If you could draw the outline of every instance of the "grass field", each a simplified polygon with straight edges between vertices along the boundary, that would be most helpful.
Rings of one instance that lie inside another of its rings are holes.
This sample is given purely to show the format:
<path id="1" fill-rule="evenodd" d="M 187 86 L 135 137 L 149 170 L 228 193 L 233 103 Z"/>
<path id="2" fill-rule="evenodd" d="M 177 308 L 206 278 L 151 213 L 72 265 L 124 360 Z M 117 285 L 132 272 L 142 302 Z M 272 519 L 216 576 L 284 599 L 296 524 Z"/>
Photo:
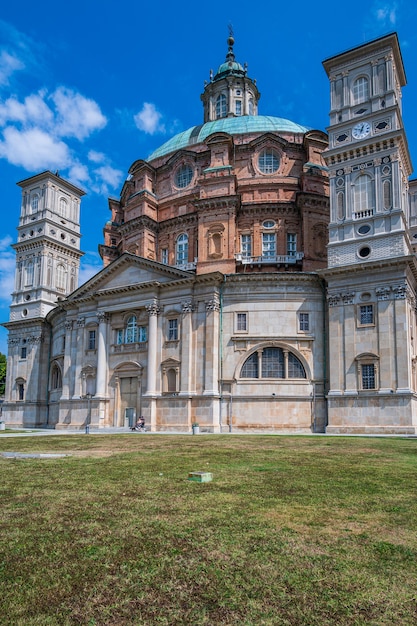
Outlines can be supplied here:
<path id="1" fill-rule="evenodd" d="M 417 619 L 417 440 L 396 438 L 294 437 L 267 436 L 159 436 L 130 434 L 0 438 L 0 452 L 67 453 L 66 458 L 0 458 L 1 478 L 0 623 L 14 626 L 51 625 L 255 625 L 416 625 Z M 200 484 L 186 480 L 190 471 L 211 471 L 214 481 Z"/>

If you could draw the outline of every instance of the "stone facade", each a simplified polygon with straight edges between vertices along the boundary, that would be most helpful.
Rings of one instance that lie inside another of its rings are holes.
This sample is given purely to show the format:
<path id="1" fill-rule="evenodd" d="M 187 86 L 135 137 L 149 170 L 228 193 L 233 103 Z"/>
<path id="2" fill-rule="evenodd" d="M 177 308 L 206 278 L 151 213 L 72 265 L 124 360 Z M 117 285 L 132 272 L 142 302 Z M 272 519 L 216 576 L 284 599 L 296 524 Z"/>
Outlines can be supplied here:
<path id="1" fill-rule="evenodd" d="M 147 159 L 133 162 L 118 200 L 109 199 L 110 219 L 104 227 L 103 270 L 75 291 L 67 285 L 64 296 L 42 316 L 11 317 L 7 395 L 4 410 L 8 424 L 59 428 L 126 427 L 140 414 L 154 431 L 190 431 L 194 422 L 208 432 L 415 432 L 415 299 L 417 270 L 413 242 L 417 233 L 417 184 L 408 182 L 410 165 L 400 113 L 400 89 L 405 79 L 396 36 L 390 35 L 323 62 L 331 81 L 332 106 L 328 136 L 284 119 L 258 116 L 259 92 L 255 83 L 234 57 L 233 38 L 229 36 L 226 60 L 206 84 L 203 95 L 204 123 L 170 139 Z M 18 282 L 13 302 L 25 302 L 28 285 Z M 35 177 L 21 184 L 24 192 L 36 182 Z M 46 178 L 56 183 L 55 176 L 45 172 Z M 39 243 L 50 241 L 39 232 Z M 56 213 L 54 231 L 62 218 Z M 38 286 L 45 290 L 45 275 Z"/>

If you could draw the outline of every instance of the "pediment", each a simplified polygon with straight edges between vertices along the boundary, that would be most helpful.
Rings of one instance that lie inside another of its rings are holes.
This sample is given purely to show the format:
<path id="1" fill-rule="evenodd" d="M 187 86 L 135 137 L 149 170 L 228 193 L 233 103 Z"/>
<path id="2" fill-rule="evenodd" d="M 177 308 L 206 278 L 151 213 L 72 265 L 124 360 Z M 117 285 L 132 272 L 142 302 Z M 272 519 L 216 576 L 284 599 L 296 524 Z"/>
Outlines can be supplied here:
<path id="1" fill-rule="evenodd" d="M 158 284 L 160 285 L 184 280 L 188 282 L 194 278 L 194 273 L 182 270 L 137 256 L 129 253 L 124 253 L 123 255 L 104 268 L 75 291 L 66 300 L 71 301 L 102 293 L 111 292 L 115 293 L 137 288 L 137 289 Z"/>

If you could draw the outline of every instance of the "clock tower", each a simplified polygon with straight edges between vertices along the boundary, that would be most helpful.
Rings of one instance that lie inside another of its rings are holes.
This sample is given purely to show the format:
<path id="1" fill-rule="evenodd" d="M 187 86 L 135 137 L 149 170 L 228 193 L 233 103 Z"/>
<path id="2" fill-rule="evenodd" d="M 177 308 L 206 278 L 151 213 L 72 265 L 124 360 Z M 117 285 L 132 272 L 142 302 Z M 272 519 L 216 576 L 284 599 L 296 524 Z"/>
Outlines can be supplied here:
<path id="1" fill-rule="evenodd" d="M 411 164 L 402 119 L 401 89 L 406 83 L 405 75 L 397 35 L 391 34 L 324 61 L 324 67 L 329 77 L 331 86 L 331 104 L 329 134 L 329 149 L 324 155 L 329 168 L 331 203 L 331 220 L 329 230 L 328 262 L 329 268 L 406 255 L 411 252 L 409 235 L 407 231 L 408 189 L 408 178 L 411 173 Z"/>
<path id="2" fill-rule="evenodd" d="M 416 384 L 416 326 L 415 303 L 417 266 L 412 244 L 413 227 L 410 218 L 409 179 L 412 169 L 402 118 L 402 92 L 406 79 L 397 35 L 392 33 L 325 60 L 323 64 L 330 81 L 331 102 L 328 150 L 322 153 L 329 169 L 331 214 L 329 227 L 328 268 L 323 274 L 327 280 L 329 347 L 328 432 L 415 433 L 417 425 Z"/>

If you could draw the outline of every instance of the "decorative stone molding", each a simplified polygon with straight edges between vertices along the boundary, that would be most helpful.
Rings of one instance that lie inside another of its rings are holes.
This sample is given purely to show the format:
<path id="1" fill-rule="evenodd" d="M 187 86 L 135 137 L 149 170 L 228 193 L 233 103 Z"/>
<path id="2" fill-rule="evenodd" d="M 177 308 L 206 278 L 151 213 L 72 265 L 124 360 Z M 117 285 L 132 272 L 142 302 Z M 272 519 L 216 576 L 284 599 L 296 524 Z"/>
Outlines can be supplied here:
<path id="1" fill-rule="evenodd" d="M 395 287 L 393 287 L 394 297 L 396 299 L 406 299 L 407 295 L 407 286 L 405 285 L 399 285 Z"/>
<path id="2" fill-rule="evenodd" d="M 78 328 L 83 328 L 85 324 L 85 318 L 83 317 L 81 317 L 77 319 L 76 323 Z"/>
<path id="3" fill-rule="evenodd" d="M 96 315 L 97 315 L 97 317 L 99 324 L 107 322 L 109 320 L 109 316 L 106 312 L 102 311 L 98 311 Z"/>
<path id="4" fill-rule="evenodd" d="M 43 334 L 39 334 L 41 335 L 34 335 L 30 336 L 27 338 L 27 342 L 33 344 L 38 344 L 43 342 L 44 341 L 44 337 Z"/>
<path id="5" fill-rule="evenodd" d="M 195 309 L 193 302 L 190 300 L 191 301 L 183 302 L 182 305 L 182 313 L 184 314 L 193 312 Z"/>
<path id="6" fill-rule="evenodd" d="M 381 301 L 388 300 L 390 295 L 390 287 L 377 287 L 375 290 L 377 297 L 378 300 Z"/>
<path id="7" fill-rule="evenodd" d="M 343 303 L 344 305 L 353 304 L 355 295 L 355 292 L 353 291 L 349 292 L 345 292 L 341 294 L 342 300 L 343 298 Z"/>
<path id="8" fill-rule="evenodd" d="M 206 302 L 206 310 L 207 312 L 212 311 L 217 311 L 217 313 L 220 309 L 220 305 L 219 300 L 217 296 L 214 297 L 214 298 Z"/>
<path id="9" fill-rule="evenodd" d="M 68 332 L 72 330 L 73 326 L 73 321 L 71 320 L 66 320 L 65 323 L 65 330 Z"/>
<path id="10" fill-rule="evenodd" d="M 149 316 L 155 316 L 159 315 L 160 311 L 160 308 L 157 302 L 154 302 L 150 305 L 146 306 L 146 310 L 147 310 Z"/>
<path id="11" fill-rule="evenodd" d="M 333 307 L 339 305 L 340 303 L 341 298 L 340 294 L 330 294 L 332 295 L 328 295 L 328 303 L 329 307 Z"/>

